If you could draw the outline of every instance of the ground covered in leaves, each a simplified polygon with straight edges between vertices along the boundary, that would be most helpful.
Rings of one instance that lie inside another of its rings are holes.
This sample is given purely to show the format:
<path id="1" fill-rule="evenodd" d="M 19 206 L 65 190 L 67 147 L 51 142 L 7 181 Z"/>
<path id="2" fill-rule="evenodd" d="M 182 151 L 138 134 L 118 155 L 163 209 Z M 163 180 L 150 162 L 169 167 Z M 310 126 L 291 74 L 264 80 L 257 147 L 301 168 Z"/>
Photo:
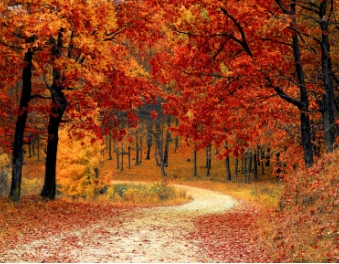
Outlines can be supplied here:
<path id="1" fill-rule="evenodd" d="M 1 238 L 1 245 L 0 262 L 6 262 L 101 262 L 216 262 L 220 261 L 239 262 L 247 262 L 268 261 L 264 251 L 258 256 L 262 244 L 256 232 L 248 232 L 256 230 L 252 222 L 257 213 L 254 209 L 244 206 L 239 202 L 224 194 L 203 189 L 185 186 L 188 192 L 194 200 L 186 204 L 177 206 L 146 208 L 121 208 L 109 205 L 98 205 L 60 201 L 48 202 L 35 197 L 24 197 L 20 205 L 14 205 L 6 200 L 1 201 L 1 215 L 0 222 Z"/>

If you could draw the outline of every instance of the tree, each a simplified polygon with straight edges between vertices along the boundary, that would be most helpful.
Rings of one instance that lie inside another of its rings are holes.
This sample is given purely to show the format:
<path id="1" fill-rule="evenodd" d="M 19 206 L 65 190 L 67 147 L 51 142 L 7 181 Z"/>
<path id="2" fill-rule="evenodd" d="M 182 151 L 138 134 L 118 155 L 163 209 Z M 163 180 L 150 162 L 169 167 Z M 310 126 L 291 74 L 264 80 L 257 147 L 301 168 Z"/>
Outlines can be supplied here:
<path id="1" fill-rule="evenodd" d="M 15 128 L 14 141 L 13 149 L 12 170 L 12 182 L 9 197 L 14 201 L 19 201 L 20 197 L 21 185 L 22 174 L 23 152 L 23 141 L 24 131 L 26 123 L 28 110 L 28 105 L 31 98 L 31 89 L 32 67 L 32 63 L 33 51 L 29 49 L 25 54 L 24 62 L 26 62 L 26 66 L 24 67 L 22 75 L 22 93 L 19 108 L 19 112 Z"/>

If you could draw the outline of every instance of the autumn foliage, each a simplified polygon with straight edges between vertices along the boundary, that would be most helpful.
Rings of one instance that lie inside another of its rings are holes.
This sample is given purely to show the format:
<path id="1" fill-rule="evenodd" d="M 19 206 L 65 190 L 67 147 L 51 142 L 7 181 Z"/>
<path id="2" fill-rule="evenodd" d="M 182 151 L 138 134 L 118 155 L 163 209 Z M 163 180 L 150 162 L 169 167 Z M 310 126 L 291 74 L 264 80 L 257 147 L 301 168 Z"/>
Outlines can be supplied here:
<path id="1" fill-rule="evenodd" d="M 249 174 L 243 178 L 246 184 L 255 181 L 260 182 L 265 172 L 250 179 L 253 162 L 255 170 L 266 161 L 273 177 L 284 184 L 284 190 L 277 208 L 262 211 L 261 219 L 251 207 L 198 219 L 196 225 L 208 251 L 219 241 L 210 255 L 228 261 L 338 262 L 338 174 L 337 162 L 339 93 L 338 58 L 338 0 L 310 1 L 306 0 L 186 1 L 148 0 L 143 1 L 41 0 L 5 0 L 0 3 L 0 147 L 1 190 L 10 188 L 10 199 L 19 203 L 22 183 L 25 145 L 43 152 L 44 182 L 40 195 L 53 201 L 57 193 L 75 199 L 91 199 L 105 192 L 112 198 L 124 196 L 133 202 L 141 192 L 130 188 L 121 196 L 109 183 L 115 177 L 141 179 L 147 175 L 150 179 L 184 179 L 194 181 L 201 176 L 197 171 L 196 159 L 194 175 L 183 176 L 186 172 L 176 160 L 175 169 L 169 168 L 169 144 L 180 137 L 188 145 L 196 157 L 196 151 L 206 151 L 206 179 L 239 183 L 238 179 L 230 175 L 230 158 L 234 175 L 241 171 Z M 12 223 L 0 231 L 5 237 L 3 247 L 10 248 L 17 235 L 33 232 L 35 224 L 39 230 L 45 225 L 56 230 L 58 221 L 68 221 L 74 215 L 70 204 L 59 200 L 53 203 L 26 196 L 21 205 L 12 205 L 8 200 L 1 200 L 1 207 L 6 213 L 0 221 Z M 159 170 L 123 175 L 124 161 L 134 147 L 136 166 L 140 165 L 140 156 L 146 148 L 142 141 L 146 142 L 148 154 L 153 151 Z M 225 161 L 228 176 L 210 175 L 210 164 L 217 159 Z M 108 148 L 122 174 L 103 166 L 106 158 L 103 152 Z M 38 212 L 29 213 L 30 224 L 24 227 L 22 215 L 27 214 L 34 201 Z M 75 203 L 75 210 L 80 217 L 93 208 Z M 231 256 L 228 247 L 231 243 L 240 253 L 239 258 Z M 109 206 L 92 209 L 97 213 L 111 214 Z M 68 219 L 60 217 L 53 210 L 67 213 Z M 42 181 L 42 177 L 36 177 L 32 182 Z M 10 167 L 12 172 L 11 183 L 9 187 Z M 185 162 L 192 162 L 190 155 Z M 260 222 L 270 223 L 264 227 Z M 36 220 L 45 214 L 45 218 Z M 226 232 L 231 238 L 225 238 Z"/>

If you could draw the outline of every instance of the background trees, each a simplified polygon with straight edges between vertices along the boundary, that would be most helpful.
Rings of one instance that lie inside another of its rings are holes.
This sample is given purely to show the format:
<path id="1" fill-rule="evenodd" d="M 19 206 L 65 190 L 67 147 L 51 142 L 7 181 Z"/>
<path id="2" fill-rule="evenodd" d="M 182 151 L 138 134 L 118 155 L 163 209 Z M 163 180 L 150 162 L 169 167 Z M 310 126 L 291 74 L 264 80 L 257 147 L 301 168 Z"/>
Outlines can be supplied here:
<path id="1" fill-rule="evenodd" d="M 284 1 L 230 1 L 226 3 L 208 1 L 176 3 L 168 1 L 78 1 L 73 1 L 8 1 L 1 4 L 2 33 L 0 37 L 1 69 L 4 74 L 1 80 L 1 98 L 4 103 L 0 113 L 3 123 L 9 122 L 1 127 L 4 133 L 12 135 L 13 147 L 13 170 L 11 198 L 18 201 L 20 193 L 22 149 L 26 120 L 32 123 L 33 115 L 44 116 L 46 144 L 47 148 L 45 182 L 42 195 L 50 199 L 55 197 L 56 162 L 59 126 L 67 120 L 70 133 L 76 131 L 79 138 L 84 137 L 86 129 L 97 136 L 91 139 L 93 143 L 107 135 L 121 140 L 126 134 L 127 127 L 134 128 L 138 125 L 138 112 L 143 104 L 153 104 L 158 116 L 167 118 L 162 128 L 160 119 L 154 119 L 154 139 L 163 175 L 167 161 L 167 144 L 171 137 L 170 132 L 183 137 L 198 150 L 215 146 L 219 158 L 226 158 L 227 180 L 231 179 L 228 161 L 230 154 L 241 160 L 256 157 L 258 147 L 269 148 L 280 155 L 278 161 L 287 163 L 290 170 L 302 158 L 306 167 L 311 167 L 318 156 L 333 149 L 336 135 L 336 98 L 338 82 L 335 74 L 337 46 L 335 40 L 338 34 L 336 2 Z M 15 100 L 13 92 L 15 84 L 23 90 Z M 119 127 L 122 116 L 127 125 Z M 299 148 L 303 149 L 303 155 L 296 154 Z M 13 103 L 16 99 L 16 108 L 13 112 Z M 161 131 L 167 126 L 172 126 L 169 130 Z M 3 137 L 3 146 L 8 137 Z M 172 117 L 179 121 L 175 125 Z"/>

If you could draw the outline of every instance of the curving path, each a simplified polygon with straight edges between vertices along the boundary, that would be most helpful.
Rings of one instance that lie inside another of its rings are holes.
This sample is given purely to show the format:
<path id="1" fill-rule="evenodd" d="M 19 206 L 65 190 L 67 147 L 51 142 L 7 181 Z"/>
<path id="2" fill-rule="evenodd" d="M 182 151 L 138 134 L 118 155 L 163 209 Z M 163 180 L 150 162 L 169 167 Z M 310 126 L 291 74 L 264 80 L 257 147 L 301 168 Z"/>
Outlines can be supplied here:
<path id="1" fill-rule="evenodd" d="M 14 258 L 9 258 L 4 261 L 20 262 L 16 256 L 22 256 L 22 252 L 30 252 L 28 258 L 21 261 L 40 262 L 55 260 L 57 262 L 168 262 L 216 262 L 211 259 L 206 258 L 205 254 L 199 248 L 199 240 L 193 241 L 185 238 L 189 233 L 194 231 L 194 219 L 198 216 L 214 213 L 222 212 L 236 205 L 236 201 L 229 196 L 219 193 L 203 189 L 182 185 L 175 185 L 176 188 L 184 188 L 194 200 L 186 204 L 178 206 L 138 209 L 124 213 L 123 221 L 119 222 L 119 218 L 100 222 L 83 229 L 60 234 L 58 237 L 54 237 L 47 240 L 37 240 L 30 244 L 22 245 L 8 254 Z"/>

